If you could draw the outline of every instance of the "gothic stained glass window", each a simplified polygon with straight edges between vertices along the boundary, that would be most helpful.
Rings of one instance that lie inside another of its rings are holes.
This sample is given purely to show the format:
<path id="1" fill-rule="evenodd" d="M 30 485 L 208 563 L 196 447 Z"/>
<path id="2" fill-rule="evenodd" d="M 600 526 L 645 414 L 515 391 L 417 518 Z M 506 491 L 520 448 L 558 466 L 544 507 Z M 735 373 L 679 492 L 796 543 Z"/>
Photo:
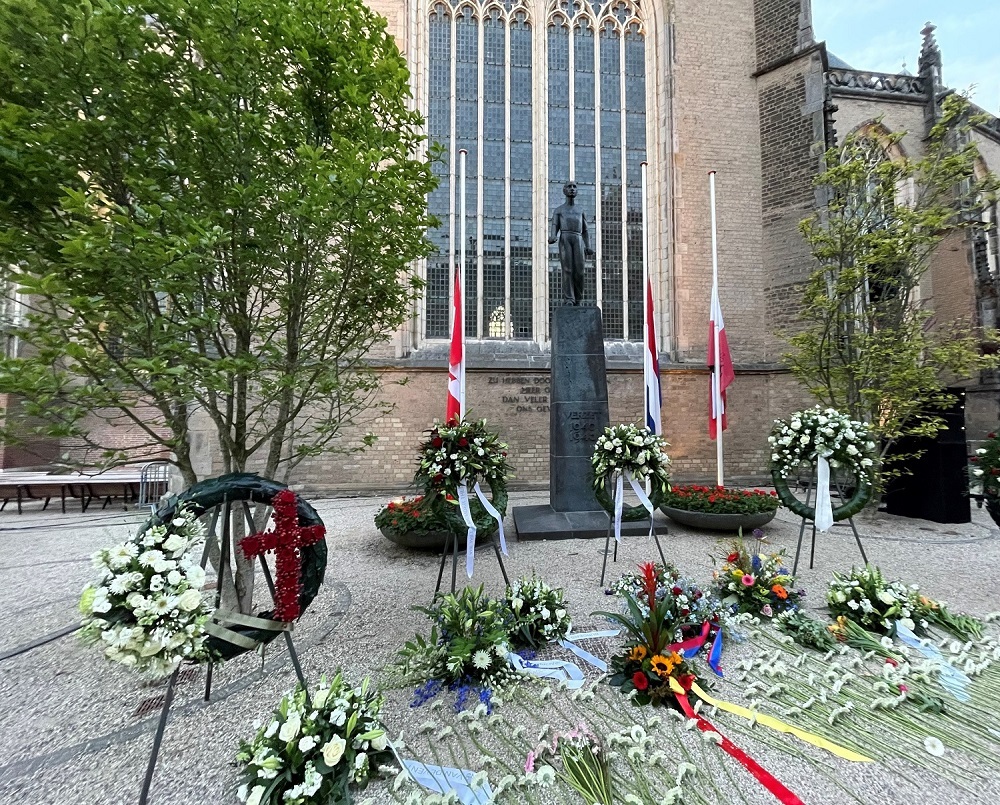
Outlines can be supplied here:
<path id="1" fill-rule="evenodd" d="M 578 201 L 587 217 L 600 271 L 587 271 L 583 303 L 602 305 L 606 338 L 642 340 L 642 239 L 640 165 L 646 156 L 646 41 L 642 18 L 633 0 L 551 0 L 541 28 L 533 35 L 531 0 L 432 0 L 427 25 L 427 106 L 429 138 L 443 146 L 443 158 L 433 166 L 441 182 L 429 199 L 430 210 L 442 223 L 429 235 L 435 248 L 427 263 L 424 333 L 427 338 L 448 337 L 451 284 L 461 256 L 457 152 L 467 150 L 465 315 L 467 337 L 485 339 L 548 339 L 548 322 L 536 320 L 542 289 L 548 294 L 548 314 L 562 302 L 561 269 L 554 245 L 539 254 L 541 229 L 547 229 L 552 209 L 563 202 L 562 185 L 571 178 L 578 183 Z M 536 52 L 545 56 L 534 64 Z"/>

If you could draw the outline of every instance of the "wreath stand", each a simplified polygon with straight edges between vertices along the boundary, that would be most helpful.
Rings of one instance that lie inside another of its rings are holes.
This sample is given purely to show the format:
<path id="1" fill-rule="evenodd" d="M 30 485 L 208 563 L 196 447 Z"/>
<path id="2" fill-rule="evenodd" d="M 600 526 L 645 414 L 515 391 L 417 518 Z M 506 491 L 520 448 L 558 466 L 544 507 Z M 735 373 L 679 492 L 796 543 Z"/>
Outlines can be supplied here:
<path id="1" fill-rule="evenodd" d="M 154 520 L 168 521 L 177 505 L 185 501 L 193 509 L 200 509 L 199 515 L 214 509 L 205 549 L 200 564 L 203 569 L 209 560 L 209 540 L 215 537 L 220 505 L 224 507 L 215 607 L 215 611 L 205 629 L 218 652 L 227 659 L 252 650 L 260 650 L 263 665 L 263 649 L 279 633 L 283 634 L 296 676 L 305 691 L 308 704 L 308 688 L 291 635 L 294 623 L 247 615 L 239 612 L 220 610 L 224 576 L 230 560 L 230 528 L 233 499 L 228 488 L 223 489 L 221 500 L 211 498 L 219 481 L 236 485 L 236 500 L 240 501 L 250 535 L 256 530 L 247 499 L 270 506 L 274 493 L 286 487 L 250 474 L 238 474 L 197 484 L 181 496 L 163 512 L 154 515 Z M 169 678 L 139 799 L 139 805 L 146 805 L 181 666 L 179 664 Z M 273 602 L 277 607 L 278 601 L 274 581 L 264 556 L 260 556 L 260 565 Z M 204 702 L 210 701 L 214 663 L 210 660 L 207 664 Z M 306 504 L 311 525 L 323 524 L 312 508 Z M 233 630 L 230 626 L 245 627 L 253 636 Z M 325 542 L 321 558 L 325 569 Z"/>
<path id="2" fill-rule="evenodd" d="M 460 533 L 456 529 L 450 517 L 448 520 L 447 537 L 442 551 L 438 577 L 434 594 L 436 598 L 440 590 L 446 561 L 450 550 L 452 558 L 451 592 L 453 596 L 456 591 L 458 555 L 458 545 Z M 510 583 L 496 538 L 492 534 L 489 538 L 496 555 L 505 584 L 509 587 Z M 471 549 L 475 551 L 475 544 Z"/>
<path id="3" fill-rule="evenodd" d="M 652 512 L 641 505 L 633 506 L 623 506 L 622 517 L 623 522 L 638 522 L 648 518 L 650 526 L 650 531 L 663 564 L 667 564 L 658 535 L 656 532 L 653 518 L 662 501 L 658 498 L 654 500 L 651 494 Z M 595 496 L 608 515 L 608 525 L 604 550 L 601 577 L 599 585 L 603 587 L 605 582 L 607 559 L 610 549 L 614 520 L 614 507 L 613 498 L 607 495 L 602 486 Z M 613 562 L 617 563 L 617 557 L 619 541 L 615 540 Z"/>
<path id="4" fill-rule="evenodd" d="M 807 520 L 812 523 L 809 570 L 813 569 L 816 537 L 815 509 L 813 509 L 813 516 L 808 519 L 806 515 L 802 514 L 792 573 L 794 577 L 797 571 Z M 862 557 L 866 565 L 868 564 L 867 557 L 852 515 L 846 518 L 850 525 Z M 807 484 L 805 507 L 809 508 L 813 491 L 817 486 L 817 471 L 814 465 L 812 475 Z M 839 482 L 835 480 L 834 484 L 841 499 L 845 499 L 843 491 Z"/>

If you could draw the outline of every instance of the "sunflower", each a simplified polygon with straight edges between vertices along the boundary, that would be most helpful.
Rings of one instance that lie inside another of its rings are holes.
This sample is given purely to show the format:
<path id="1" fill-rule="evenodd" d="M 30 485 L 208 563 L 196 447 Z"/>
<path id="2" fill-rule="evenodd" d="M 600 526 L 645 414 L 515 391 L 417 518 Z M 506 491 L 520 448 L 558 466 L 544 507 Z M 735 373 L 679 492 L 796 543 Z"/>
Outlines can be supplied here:
<path id="1" fill-rule="evenodd" d="M 669 656 L 657 655 L 653 656 L 650 661 L 650 667 L 653 672 L 657 674 L 661 679 L 669 676 L 677 665 L 682 661 L 679 653 L 673 652 Z"/>
<path id="2" fill-rule="evenodd" d="M 628 658 L 630 661 L 641 662 L 647 657 L 647 650 L 645 646 L 640 644 L 640 645 L 633 646 L 629 653 Z"/>

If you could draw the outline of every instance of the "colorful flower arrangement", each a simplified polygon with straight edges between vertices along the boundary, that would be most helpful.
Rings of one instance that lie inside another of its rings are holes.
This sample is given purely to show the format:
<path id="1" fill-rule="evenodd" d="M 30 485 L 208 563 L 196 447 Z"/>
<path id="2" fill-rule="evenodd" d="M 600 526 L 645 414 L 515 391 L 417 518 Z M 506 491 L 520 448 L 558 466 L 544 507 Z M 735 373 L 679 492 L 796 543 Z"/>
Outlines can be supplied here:
<path id="1" fill-rule="evenodd" d="M 694 626 L 691 615 L 698 603 L 706 597 L 698 590 L 680 586 L 669 568 L 649 562 L 639 566 L 638 591 L 633 595 L 634 585 L 631 581 L 619 588 L 627 609 L 627 613 L 597 612 L 625 628 L 628 635 L 624 652 L 611 658 L 609 683 L 631 696 L 633 703 L 658 705 L 672 703 L 675 697 L 670 685 L 671 678 L 676 678 L 685 690 L 697 676 L 677 648 L 685 636 L 685 627 Z M 719 623 L 718 611 L 711 616 L 715 620 L 698 623 L 698 628 L 709 622 Z"/>
<path id="2" fill-rule="evenodd" d="M 433 497 L 420 495 L 410 499 L 402 498 L 391 501 L 377 513 L 374 520 L 376 527 L 383 531 L 420 535 L 439 533 L 449 528 L 448 522 L 441 516 L 440 508 L 430 504 Z M 472 516 L 479 530 L 485 534 L 497 529 L 496 521 L 485 509 L 476 496 L 470 496 L 469 504 Z"/>
<path id="3" fill-rule="evenodd" d="M 400 650 L 394 671 L 402 684 L 418 684 L 413 706 L 422 704 L 446 687 L 458 692 L 462 705 L 472 692 L 477 692 L 480 701 L 488 704 L 492 691 L 503 688 L 517 679 L 517 674 L 509 663 L 511 615 L 504 601 L 491 599 L 481 585 L 477 588 L 465 588 L 458 593 L 441 596 L 429 607 L 416 607 L 433 621 L 429 637 L 417 635 Z"/>
<path id="4" fill-rule="evenodd" d="M 677 568 L 670 564 L 665 565 L 657 562 L 641 565 L 641 573 L 626 573 L 605 592 L 609 595 L 617 594 L 635 603 L 641 615 L 645 618 L 649 612 L 647 590 L 647 573 L 652 572 L 656 581 L 656 596 L 663 623 L 670 632 L 670 642 L 679 642 L 695 634 L 707 622 L 714 626 L 721 623 L 722 606 L 719 600 L 709 592 L 703 591 L 694 581 L 683 576 Z"/>
<path id="5" fill-rule="evenodd" d="M 533 573 L 530 578 L 519 579 L 507 589 L 505 602 L 511 613 L 510 642 L 516 647 L 526 647 L 537 649 L 546 643 L 562 639 L 570 629 L 572 624 L 562 589 L 551 587 Z"/>
<path id="6" fill-rule="evenodd" d="M 284 695 L 267 724 L 257 724 L 254 738 L 240 743 L 237 759 L 243 766 L 237 798 L 248 805 L 324 805 L 331 802 L 350 802 L 349 785 L 364 788 L 381 761 L 391 758 L 386 733 L 378 721 L 384 700 L 371 689 L 370 680 L 366 677 L 358 687 L 352 687 L 339 671 L 329 684 L 323 677 L 317 690 L 308 696 L 301 686 Z"/>
<path id="7" fill-rule="evenodd" d="M 488 431 L 485 420 L 447 425 L 439 425 L 430 430 L 428 438 L 420 446 L 419 464 L 415 479 L 417 484 L 428 494 L 442 492 L 454 495 L 463 481 L 470 485 L 482 481 L 492 486 L 505 484 L 511 470 L 507 457 L 507 445 L 499 440 L 498 434 Z"/>
<path id="8" fill-rule="evenodd" d="M 84 589 L 80 604 L 84 619 L 81 635 L 86 642 L 102 645 L 109 660 L 157 677 L 169 676 L 183 660 L 200 661 L 208 659 L 205 626 L 210 612 L 201 596 L 206 573 L 191 555 L 205 539 L 205 527 L 183 507 L 178 508 L 169 524 L 151 526 L 140 531 L 133 539 L 93 554 L 93 565 L 99 572 L 98 580 Z"/>
<path id="9" fill-rule="evenodd" d="M 930 624 L 947 630 L 964 640 L 983 637 L 983 623 L 976 618 L 950 612 L 944 604 L 920 595 L 918 586 L 886 580 L 880 569 L 872 565 L 861 568 L 852 568 L 851 572 L 843 575 L 834 573 L 827 594 L 827 604 L 834 617 L 843 616 L 868 630 L 893 636 L 898 622 L 917 635 L 925 635 Z"/>
<path id="10" fill-rule="evenodd" d="M 587 805 L 604 805 L 615 801 L 612 791 L 612 779 L 605 746 L 599 738 L 581 721 L 574 729 L 562 733 L 547 730 L 538 746 L 528 754 L 525 764 L 525 774 L 544 775 L 546 766 L 554 769 L 557 777 L 571 786 L 583 799 Z"/>
<path id="11" fill-rule="evenodd" d="M 768 492 L 758 489 L 736 489 L 717 486 L 712 487 L 695 485 L 679 486 L 674 485 L 664 496 L 663 501 L 664 506 L 687 511 L 726 514 L 756 514 L 774 512 L 781 506 L 775 492 Z"/>
<path id="12" fill-rule="evenodd" d="M 832 468 L 843 468 L 853 473 L 859 485 L 871 485 L 875 476 L 876 446 L 868 426 L 835 409 L 816 407 L 793 413 L 788 419 L 776 421 L 768 440 L 771 450 L 771 467 L 780 477 L 786 478 L 802 463 L 813 465 L 820 456 L 826 457 Z"/>
<path id="13" fill-rule="evenodd" d="M 805 591 L 794 589 L 795 579 L 784 565 L 784 550 L 771 554 L 760 554 L 760 548 L 764 533 L 759 529 L 755 529 L 753 548 L 748 548 L 742 537 L 731 543 L 721 570 L 712 574 L 723 604 L 732 607 L 734 611 L 748 613 L 761 617 L 770 618 L 777 614 L 798 609 Z"/>
<path id="14" fill-rule="evenodd" d="M 651 432 L 648 428 L 630 424 L 620 424 L 606 428 L 603 434 L 598 437 L 592 457 L 595 488 L 604 489 L 607 482 L 620 473 L 626 474 L 640 483 L 649 480 L 654 494 L 661 497 L 669 488 L 669 458 L 666 453 L 667 443 L 663 438 Z"/>

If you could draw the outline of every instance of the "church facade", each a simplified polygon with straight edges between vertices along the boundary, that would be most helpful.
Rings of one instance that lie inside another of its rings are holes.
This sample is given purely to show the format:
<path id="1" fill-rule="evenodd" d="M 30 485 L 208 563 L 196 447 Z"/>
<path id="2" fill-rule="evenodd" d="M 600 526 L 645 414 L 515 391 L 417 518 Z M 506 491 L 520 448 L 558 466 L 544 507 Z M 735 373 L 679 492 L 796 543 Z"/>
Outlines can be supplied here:
<path id="1" fill-rule="evenodd" d="M 558 255 L 547 239 L 548 222 L 566 180 L 576 181 L 597 259 L 588 262 L 584 304 L 598 304 L 603 311 L 612 422 L 642 420 L 642 289 L 644 244 L 653 291 L 663 391 L 662 422 L 678 479 L 714 478 L 715 446 L 707 437 L 708 379 L 706 360 L 711 273 L 708 172 L 717 171 L 720 298 L 736 370 L 725 437 L 726 482 L 765 478 L 766 438 L 773 420 L 809 402 L 781 365 L 780 327 L 793 321 L 804 282 L 814 265 L 797 225 L 822 203 L 813 186 L 823 151 L 848 133 L 870 127 L 909 132 L 902 145 L 915 155 L 943 91 L 941 56 L 927 30 L 917 76 L 860 72 L 836 60 L 813 34 L 809 0 L 723 0 L 707 8 L 693 0 L 648 3 L 630 0 L 374 0 L 411 65 L 414 103 L 426 115 L 429 139 L 439 145 L 439 186 L 428 202 L 442 225 L 430 234 L 436 251 L 418 268 L 428 286 L 411 322 L 375 360 L 394 412 L 369 424 L 379 438 L 374 447 L 347 460 L 333 456 L 299 468 L 295 480 L 309 487 L 399 487 L 411 478 L 415 445 L 434 418 L 443 418 L 452 286 L 464 247 L 468 416 L 486 418 L 510 444 L 519 485 L 544 484 L 548 476 L 548 345 L 551 310 L 562 301 Z M 981 243 L 950 243 L 936 258 L 922 290 L 943 317 L 995 323 L 996 230 Z M 989 377 L 970 380 L 970 409 L 983 432 L 996 425 L 996 393 Z M 1000 167 L 1000 126 L 987 124 L 976 130 L 985 169 Z M 465 150 L 465 238 L 462 229 L 459 152 Z M 646 166 L 645 217 L 640 167 Z"/>
<path id="2" fill-rule="evenodd" d="M 468 417 L 483 418 L 509 443 L 518 486 L 545 485 L 549 468 L 549 330 L 552 311 L 563 298 L 557 246 L 549 244 L 549 221 L 566 181 L 575 181 L 595 256 L 585 264 L 584 303 L 602 309 L 612 422 L 641 422 L 644 251 L 652 287 L 663 392 L 662 419 L 676 478 L 687 482 L 715 478 L 715 445 L 708 437 L 709 375 L 706 360 L 712 271 L 708 172 L 716 170 L 720 299 L 737 378 L 729 390 L 728 429 L 724 434 L 726 483 L 764 480 L 771 422 L 811 402 L 782 366 L 781 328 L 792 324 L 813 261 L 797 224 L 823 204 L 813 185 L 824 151 L 851 133 L 909 132 L 892 155 L 917 155 L 945 91 L 941 56 L 930 29 L 925 30 L 918 75 L 870 73 L 841 63 L 813 35 L 810 0 L 718 0 L 709 6 L 695 0 L 368 0 L 384 16 L 411 69 L 412 104 L 423 113 L 439 185 L 427 201 L 441 225 L 429 233 L 434 252 L 416 268 L 427 286 L 407 325 L 370 357 L 391 410 L 361 423 L 344 441 L 354 447 L 368 431 L 378 438 L 365 452 L 311 458 L 296 467 L 289 482 L 310 491 L 399 489 L 412 479 L 417 445 L 434 420 L 444 419 L 453 281 L 464 261 Z M 989 326 L 997 324 L 1000 273 L 995 208 L 984 213 L 983 227 L 939 248 L 920 294 L 941 322 L 962 319 Z M 967 380 L 969 432 L 973 440 L 996 428 L 1000 385 L 992 375 Z M 1000 121 L 992 117 L 973 132 L 983 154 L 982 170 L 1000 171 Z M 223 469 L 207 422 L 193 436 L 197 473 L 205 478 Z"/>

